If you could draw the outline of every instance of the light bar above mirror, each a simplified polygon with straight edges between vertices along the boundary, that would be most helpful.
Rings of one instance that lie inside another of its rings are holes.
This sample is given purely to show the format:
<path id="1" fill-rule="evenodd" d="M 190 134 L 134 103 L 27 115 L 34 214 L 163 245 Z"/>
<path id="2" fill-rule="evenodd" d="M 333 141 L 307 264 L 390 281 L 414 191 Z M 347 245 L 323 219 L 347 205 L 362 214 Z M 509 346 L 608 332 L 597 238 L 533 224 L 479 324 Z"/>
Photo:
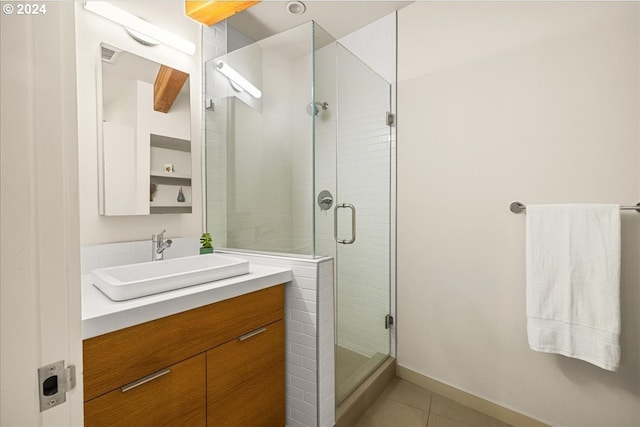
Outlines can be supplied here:
<path id="1" fill-rule="evenodd" d="M 151 23 L 150 23 L 115 6 L 109 2 L 98 0 L 84 0 L 84 8 L 94 13 L 154 40 L 190 55 L 194 55 L 196 48 L 195 44 Z"/>

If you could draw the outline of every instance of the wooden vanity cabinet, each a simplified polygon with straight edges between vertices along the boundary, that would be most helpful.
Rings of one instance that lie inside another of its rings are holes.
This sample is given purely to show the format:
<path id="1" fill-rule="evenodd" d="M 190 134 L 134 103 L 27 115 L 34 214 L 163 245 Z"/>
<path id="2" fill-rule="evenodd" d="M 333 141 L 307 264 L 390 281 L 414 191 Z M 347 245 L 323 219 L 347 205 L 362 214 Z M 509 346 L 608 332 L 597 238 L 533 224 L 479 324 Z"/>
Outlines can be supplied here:
<path id="1" fill-rule="evenodd" d="M 272 427 L 285 425 L 285 401 L 276 397 L 285 395 L 284 344 L 284 320 L 265 326 L 207 352 L 207 384 L 211 385 L 207 390 L 207 427 L 231 427 L 235 426 Z"/>
<path id="2" fill-rule="evenodd" d="M 206 423 L 206 361 L 204 353 L 148 376 L 153 378 L 146 382 L 131 383 L 85 403 L 85 426 L 142 427 L 204 427 Z"/>
<path id="3" fill-rule="evenodd" d="M 88 339 L 83 342 L 84 365 L 85 427 L 151 426 L 200 427 L 226 426 L 285 427 L 285 397 L 284 284 L 272 287 Z"/>

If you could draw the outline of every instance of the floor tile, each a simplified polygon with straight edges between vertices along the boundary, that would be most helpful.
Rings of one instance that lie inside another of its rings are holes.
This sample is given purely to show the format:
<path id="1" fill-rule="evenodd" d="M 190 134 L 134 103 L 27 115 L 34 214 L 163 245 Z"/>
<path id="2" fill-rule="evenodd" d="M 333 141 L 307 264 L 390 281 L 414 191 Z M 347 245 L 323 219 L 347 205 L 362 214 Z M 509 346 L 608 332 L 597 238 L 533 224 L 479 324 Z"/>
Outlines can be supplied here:
<path id="1" fill-rule="evenodd" d="M 427 427 L 469 427 L 465 425 L 452 420 L 446 419 L 448 418 L 441 417 L 432 413 L 429 416 L 428 420 Z"/>
<path id="2" fill-rule="evenodd" d="M 389 383 L 384 391 L 380 396 L 367 410 L 353 427 L 510 427 L 510 426 L 492 417 L 470 408 L 429 390 L 396 377 Z"/>
<path id="3" fill-rule="evenodd" d="M 383 397 L 420 409 L 424 410 L 428 412 L 430 407 L 432 393 L 428 390 L 399 378 L 394 378 L 389 384 L 383 394 Z"/>
<path id="4" fill-rule="evenodd" d="M 356 424 L 354 427 L 425 427 L 427 422 L 427 411 L 389 399 L 381 397 L 377 400 L 365 413 Z"/>
<path id="5" fill-rule="evenodd" d="M 508 427 L 508 425 L 498 420 L 473 409 L 467 407 L 450 399 L 434 393 L 432 399 L 430 410 L 430 414 L 438 416 L 460 424 L 460 425 L 472 427 Z"/>

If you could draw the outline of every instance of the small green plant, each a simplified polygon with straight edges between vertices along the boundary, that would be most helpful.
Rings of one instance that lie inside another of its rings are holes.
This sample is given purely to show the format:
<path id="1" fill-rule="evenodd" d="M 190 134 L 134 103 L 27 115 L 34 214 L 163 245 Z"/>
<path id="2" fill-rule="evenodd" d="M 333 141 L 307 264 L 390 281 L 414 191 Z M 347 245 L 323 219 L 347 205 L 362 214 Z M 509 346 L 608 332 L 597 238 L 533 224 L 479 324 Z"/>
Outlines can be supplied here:
<path id="1" fill-rule="evenodd" d="M 211 235 L 207 232 L 206 232 L 201 235 L 200 240 L 201 245 L 200 251 L 199 249 L 200 254 L 209 254 L 213 253 L 212 239 Z"/>
<path id="2" fill-rule="evenodd" d="M 201 247 L 204 248 L 212 248 L 212 238 L 209 232 L 204 232 L 200 238 Z"/>

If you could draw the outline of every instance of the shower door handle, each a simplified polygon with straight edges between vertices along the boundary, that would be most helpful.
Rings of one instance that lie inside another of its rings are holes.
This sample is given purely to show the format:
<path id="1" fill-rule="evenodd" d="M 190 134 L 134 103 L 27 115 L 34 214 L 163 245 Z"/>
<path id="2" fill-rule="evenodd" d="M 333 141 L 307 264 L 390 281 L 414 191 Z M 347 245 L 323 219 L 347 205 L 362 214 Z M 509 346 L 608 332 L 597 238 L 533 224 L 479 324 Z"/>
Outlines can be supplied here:
<path id="1" fill-rule="evenodd" d="M 343 204 L 337 204 L 334 210 L 334 238 L 337 243 L 344 244 L 353 244 L 356 239 L 356 210 L 353 204 L 341 203 Z M 352 235 L 350 240 L 338 239 L 338 208 L 347 208 L 351 210 L 352 228 Z"/>

